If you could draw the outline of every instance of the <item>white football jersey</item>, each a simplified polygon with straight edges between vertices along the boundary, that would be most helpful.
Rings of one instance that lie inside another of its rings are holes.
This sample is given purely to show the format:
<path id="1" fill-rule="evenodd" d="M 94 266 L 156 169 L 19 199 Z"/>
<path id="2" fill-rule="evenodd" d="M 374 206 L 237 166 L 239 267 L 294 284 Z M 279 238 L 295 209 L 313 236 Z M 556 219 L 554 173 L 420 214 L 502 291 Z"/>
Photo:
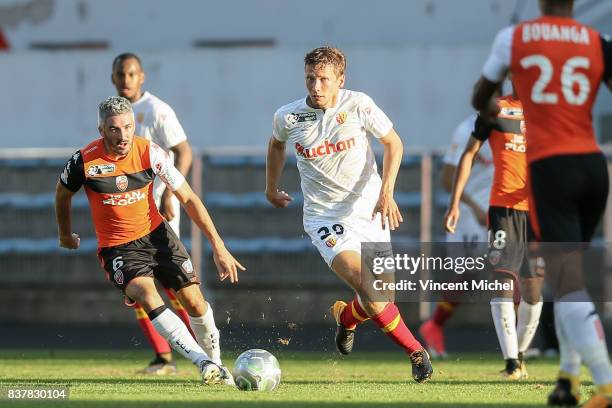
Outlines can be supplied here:
<path id="1" fill-rule="evenodd" d="M 467 184 L 464 190 L 485 212 L 489 206 L 489 199 L 493 178 L 494 168 L 492 154 L 488 143 L 484 143 L 481 148 L 476 158 Z M 443 159 L 443 163 L 458 167 L 461 156 L 470 138 L 473 131 L 476 118 L 476 114 L 472 114 L 458 125 L 453 133 L 450 147 Z"/>
<path id="2" fill-rule="evenodd" d="M 336 106 L 325 111 L 308 106 L 305 97 L 282 107 L 274 114 L 273 135 L 277 140 L 285 142 L 295 151 L 304 199 L 304 220 L 314 216 L 341 219 L 354 216 L 370 216 L 378 199 L 382 183 L 367 135 L 379 138 L 386 136 L 393 127 L 392 123 L 377 105 L 364 93 L 340 89 Z"/>
<path id="3" fill-rule="evenodd" d="M 165 102 L 150 93 L 145 91 L 139 100 L 132 104 L 135 120 L 135 134 L 146 138 L 158 145 L 167 152 L 174 164 L 174 154 L 169 149 L 186 140 L 186 135 L 173 109 Z M 156 204 L 159 208 L 162 195 L 165 189 L 164 183 L 157 177 L 154 181 L 153 194 Z M 176 216 L 170 223 L 177 234 L 179 234 L 180 210 L 180 205 L 177 198 L 172 196 L 172 201 Z"/>
<path id="4" fill-rule="evenodd" d="M 174 154 L 168 149 L 188 139 L 173 110 L 169 105 L 150 93 L 145 91 L 140 99 L 132 104 L 135 118 L 135 134 L 146 138 L 152 141 L 164 149 L 170 156 L 174 161 Z M 164 190 L 164 185 L 160 182 L 156 182 L 154 188 L 154 196 L 156 200 L 159 200 Z"/>

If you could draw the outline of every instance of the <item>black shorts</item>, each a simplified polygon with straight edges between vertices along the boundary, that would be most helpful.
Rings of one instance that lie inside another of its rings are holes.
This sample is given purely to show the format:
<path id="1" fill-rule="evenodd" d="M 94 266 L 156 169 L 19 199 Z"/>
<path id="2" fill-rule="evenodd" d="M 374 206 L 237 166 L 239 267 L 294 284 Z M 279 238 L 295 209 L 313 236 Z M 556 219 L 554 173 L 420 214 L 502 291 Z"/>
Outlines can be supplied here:
<path id="1" fill-rule="evenodd" d="M 535 258 L 531 260 L 528 254 L 528 243 L 535 238 L 529 222 L 529 212 L 501 207 L 490 207 L 488 212 L 489 228 L 489 261 L 494 271 L 508 273 L 515 277 L 528 278 L 537 277 L 543 274 L 543 260 Z"/>
<path id="2" fill-rule="evenodd" d="M 590 154 L 570 155 L 557 156 L 538 160 L 530 164 L 530 208 L 532 208 L 532 224 L 539 242 L 590 242 L 606 207 L 609 183 L 606 159 L 601 153 Z"/>
<path id="3" fill-rule="evenodd" d="M 98 252 L 98 256 L 107 276 L 118 288 L 124 291 L 130 281 L 139 276 L 151 276 L 157 279 L 165 288 L 179 290 L 194 283 L 201 283 L 195 273 L 188 253 L 168 223 L 164 220 L 158 227 L 149 234 L 136 240 L 123 244 L 111 247 L 101 248 Z"/>

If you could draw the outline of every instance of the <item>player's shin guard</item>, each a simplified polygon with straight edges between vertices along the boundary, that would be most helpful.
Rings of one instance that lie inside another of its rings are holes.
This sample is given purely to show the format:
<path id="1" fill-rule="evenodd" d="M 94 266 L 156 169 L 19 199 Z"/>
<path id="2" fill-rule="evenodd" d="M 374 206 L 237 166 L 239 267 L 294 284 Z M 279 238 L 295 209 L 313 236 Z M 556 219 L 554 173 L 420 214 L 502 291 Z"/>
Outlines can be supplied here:
<path id="1" fill-rule="evenodd" d="M 156 354 L 166 354 L 171 352 L 170 346 L 164 337 L 163 337 L 157 332 L 143 308 L 140 305 L 136 304 L 134 308 L 138 322 L 146 337 L 150 343 L 154 350 Z"/>
<path id="2" fill-rule="evenodd" d="M 535 304 L 533 306 L 522 299 L 518 307 L 517 316 L 517 327 L 518 349 L 519 353 L 524 353 L 531 343 L 535 335 L 538 326 L 543 304 L 542 299 Z"/>
<path id="3" fill-rule="evenodd" d="M 408 354 L 412 354 L 415 351 L 424 349 L 420 343 L 419 343 L 405 324 L 396 305 L 392 303 L 388 303 L 380 314 L 370 317 L 381 329 L 385 334 L 405 350 Z"/>
<path id="4" fill-rule="evenodd" d="M 513 300 L 509 298 L 493 298 L 490 303 L 491 307 L 491 311 L 500 346 L 505 361 L 509 359 L 518 360 L 518 344 L 516 326 L 516 316 L 515 314 Z"/>
<path id="5" fill-rule="evenodd" d="M 196 317 L 189 316 L 189 319 L 196 338 L 198 342 L 204 350 L 211 358 L 213 362 L 219 365 L 222 365 L 220 354 L 220 343 L 219 345 L 220 334 L 215 324 L 213 312 L 211 305 L 209 303 L 207 309 L 204 315 Z"/>
<path id="6" fill-rule="evenodd" d="M 168 289 L 165 289 L 167 295 L 171 303 L 175 313 L 178 315 L 187 327 L 193 337 L 197 339 L 191 326 L 190 317 L 172 290 Z"/>
<path id="7" fill-rule="evenodd" d="M 345 307 L 343 311 L 340 315 L 340 322 L 346 329 L 350 330 L 354 330 L 358 324 L 363 322 L 369 319 L 367 314 L 361 305 L 359 301 L 358 296 L 354 296 L 356 297 Z"/>
<path id="8" fill-rule="evenodd" d="M 211 359 L 204 351 L 190 334 L 185 324 L 173 313 L 164 306 L 162 306 L 148 313 L 150 319 L 157 332 L 166 339 L 173 349 L 189 360 L 199 367 L 205 361 Z"/>
<path id="9" fill-rule="evenodd" d="M 600 388 L 611 388 L 612 380 L 612 372 L 603 327 L 594 306 L 585 290 L 568 293 L 555 303 L 555 317 L 561 324 L 570 346 L 577 351 L 584 363 L 588 366 L 595 384 Z"/>

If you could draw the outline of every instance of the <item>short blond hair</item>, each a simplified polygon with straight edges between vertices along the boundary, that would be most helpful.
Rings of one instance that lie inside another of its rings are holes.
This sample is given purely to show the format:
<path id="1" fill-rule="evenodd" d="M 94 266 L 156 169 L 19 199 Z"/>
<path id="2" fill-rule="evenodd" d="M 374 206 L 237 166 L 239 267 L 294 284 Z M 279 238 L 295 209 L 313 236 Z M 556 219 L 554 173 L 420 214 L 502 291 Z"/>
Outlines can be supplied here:
<path id="1" fill-rule="evenodd" d="M 304 59 L 305 65 L 310 65 L 316 67 L 322 65 L 331 65 L 338 77 L 344 74 L 346 69 L 346 57 L 340 49 L 328 46 L 324 46 L 314 49 L 307 53 Z"/>

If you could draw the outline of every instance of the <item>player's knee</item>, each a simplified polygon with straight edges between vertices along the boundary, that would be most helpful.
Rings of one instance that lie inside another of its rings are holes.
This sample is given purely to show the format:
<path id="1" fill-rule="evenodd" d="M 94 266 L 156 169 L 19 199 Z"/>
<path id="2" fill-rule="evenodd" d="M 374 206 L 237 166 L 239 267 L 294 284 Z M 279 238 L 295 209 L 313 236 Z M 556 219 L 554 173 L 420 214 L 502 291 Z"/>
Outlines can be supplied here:
<path id="1" fill-rule="evenodd" d="M 534 305 L 541 301 L 541 292 L 542 278 L 525 278 L 521 280 L 521 294 L 524 301 L 530 305 Z"/>
<path id="2" fill-rule="evenodd" d="M 146 309 L 148 304 L 155 301 L 158 297 L 160 301 L 161 299 L 158 293 L 152 280 L 144 277 L 137 277 L 128 283 L 125 289 L 125 294 L 131 299 L 135 301 Z"/>
<path id="3" fill-rule="evenodd" d="M 180 301 L 182 305 L 190 316 L 201 316 L 206 313 L 208 306 L 203 297 L 197 286 L 190 286 L 189 288 L 185 288 L 178 292 Z"/>
<path id="4" fill-rule="evenodd" d="M 201 316 L 205 314 L 207 310 L 207 305 L 203 302 L 194 301 L 189 304 L 189 307 L 185 307 L 189 315 L 194 316 Z"/>
<path id="5" fill-rule="evenodd" d="M 144 290 L 139 290 L 143 288 L 141 288 L 130 291 L 126 290 L 126 294 L 130 299 L 134 301 L 144 309 L 147 313 L 165 304 L 160 295 L 154 290 L 152 291 L 146 289 Z"/>
<path id="6" fill-rule="evenodd" d="M 359 291 L 362 284 L 361 267 L 361 259 L 358 253 L 351 251 L 343 251 L 334 258 L 331 265 L 332 270 L 340 277 L 352 287 L 355 291 Z"/>

